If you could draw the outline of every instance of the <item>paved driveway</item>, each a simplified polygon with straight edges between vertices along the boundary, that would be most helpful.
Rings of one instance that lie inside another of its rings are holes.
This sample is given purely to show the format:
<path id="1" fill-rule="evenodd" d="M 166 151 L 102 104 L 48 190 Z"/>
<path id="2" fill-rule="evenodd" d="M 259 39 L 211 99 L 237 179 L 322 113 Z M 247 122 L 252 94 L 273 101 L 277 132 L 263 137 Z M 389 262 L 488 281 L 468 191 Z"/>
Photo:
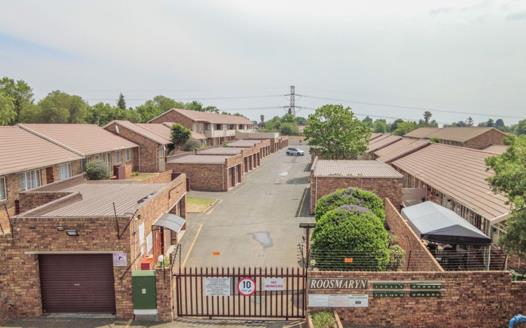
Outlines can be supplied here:
<path id="1" fill-rule="evenodd" d="M 192 192 L 195 196 L 212 197 L 221 200 L 209 214 L 190 214 L 188 235 L 183 238 L 183 254 L 189 252 L 185 267 L 226 266 L 266 266 L 295 267 L 299 265 L 301 259 L 298 244 L 302 242 L 303 231 L 298 227 L 300 220 L 297 216 L 301 207 L 309 204 L 303 204 L 304 193 L 307 202 L 306 189 L 308 185 L 308 166 L 310 158 L 307 147 L 302 147 L 307 154 L 303 157 L 290 157 L 285 154 L 287 150 L 283 149 L 265 158 L 259 168 L 245 176 L 245 182 L 231 191 L 222 193 Z"/>

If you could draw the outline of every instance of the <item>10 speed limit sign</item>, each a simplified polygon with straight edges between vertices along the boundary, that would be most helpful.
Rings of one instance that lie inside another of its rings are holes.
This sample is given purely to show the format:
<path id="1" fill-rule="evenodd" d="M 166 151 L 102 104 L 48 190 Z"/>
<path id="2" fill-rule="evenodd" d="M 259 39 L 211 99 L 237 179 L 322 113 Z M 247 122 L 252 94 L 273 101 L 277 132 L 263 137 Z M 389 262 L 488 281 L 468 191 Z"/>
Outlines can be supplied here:
<path id="1" fill-rule="evenodd" d="M 247 296 L 251 296 L 255 293 L 256 285 L 255 280 L 251 278 L 244 277 L 239 280 L 238 285 L 238 292 L 242 295 Z"/>

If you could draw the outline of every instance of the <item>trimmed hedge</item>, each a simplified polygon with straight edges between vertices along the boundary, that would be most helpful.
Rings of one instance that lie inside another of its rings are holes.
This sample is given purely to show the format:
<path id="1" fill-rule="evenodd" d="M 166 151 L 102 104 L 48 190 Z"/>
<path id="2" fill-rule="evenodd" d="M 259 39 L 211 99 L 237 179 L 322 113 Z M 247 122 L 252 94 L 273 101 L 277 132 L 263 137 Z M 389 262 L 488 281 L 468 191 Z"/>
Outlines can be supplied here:
<path id="1" fill-rule="evenodd" d="M 343 205 L 356 205 L 370 209 L 383 223 L 385 220 L 385 212 L 383 200 L 372 192 L 371 192 L 356 188 L 347 188 L 345 189 L 339 189 L 332 193 L 324 196 L 319 199 L 316 205 L 315 214 L 316 222 L 327 212 Z"/>
<path id="2" fill-rule="evenodd" d="M 317 221 L 312 238 L 312 258 L 319 269 L 333 270 L 337 269 L 341 270 L 380 271 L 386 270 L 390 263 L 389 235 L 384 226 L 383 222 L 371 211 L 363 211 L 363 207 L 353 207 L 345 206 L 329 210 Z M 352 258 L 352 263 L 345 263 L 345 258 Z"/>

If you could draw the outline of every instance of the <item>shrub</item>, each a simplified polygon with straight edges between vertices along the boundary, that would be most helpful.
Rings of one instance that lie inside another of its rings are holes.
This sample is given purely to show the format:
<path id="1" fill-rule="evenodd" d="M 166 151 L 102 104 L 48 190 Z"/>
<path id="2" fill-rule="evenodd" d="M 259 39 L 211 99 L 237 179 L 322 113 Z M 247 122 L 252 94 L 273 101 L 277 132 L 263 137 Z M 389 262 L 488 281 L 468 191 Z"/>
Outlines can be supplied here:
<path id="1" fill-rule="evenodd" d="M 314 328 L 329 328 L 336 327 L 336 320 L 333 313 L 328 311 L 319 311 L 321 312 L 316 312 L 311 314 L 312 322 Z"/>
<path id="2" fill-rule="evenodd" d="M 317 221 L 326 213 L 331 210 L 347 204 L 361 206 L 370 209 L 372 213 L 382 220 L 384 223 L 385 217 L 384 203 L 381 198 L 372 192 L 371 192 L 356 188 L 348 188 L 346 189 L 339 189 L 332 193 L 324 196 L 319 199 L 316 205 L 315 213 L 316 221 Z"/>
<path id="3" fill-rule="evenodd" d="M 199 149 L 201 147 L 201 143 L 198 140 L 194 139 L 189 139 L 182 147 L 183 150 L 186 151 L 191 151 Z"/>
<path id="4" fill-rule="evenodd" d="M 109 178 L 109 174 L 107 165 L 104 161 L 100 160 L 95 160 L 87 163 L 86 168 L 86 173 L 88 177 L 89 180 L 100 180 Z"/>
<path id="5" fill-rule="evenodd" d="M 383 222 L 370 211 L 364 211 L 350 207 L 339 207 L 324 214 L 317 222 L 312 237 L 312 257 L 315 261 L 317 267 L 321 269 L 364 270 L 381 271 L 386 269 L 389 263 L 389 236 L 383 225 Z M 352 258 L 352 263 L 346 263 L 344 258 Z"/>
<path id="6" fill-rule="evenodd" d="M 296 124 L 295 123 L 291 123 L 287 122 L 281 124 L 279 130 L 280 134 L 283 135 L 292 136 L 297 135 L 299 134 L 299 130 Z"/>
<path id="7" fill-rule="evenodd" d="M 399 245 L 395 244 L 389 247 L 390 255 L 388 267 L 388 270 L 393 271 L 398 271 L 401 267 L 404 259 L 405 253 L 405 252 Z"/>

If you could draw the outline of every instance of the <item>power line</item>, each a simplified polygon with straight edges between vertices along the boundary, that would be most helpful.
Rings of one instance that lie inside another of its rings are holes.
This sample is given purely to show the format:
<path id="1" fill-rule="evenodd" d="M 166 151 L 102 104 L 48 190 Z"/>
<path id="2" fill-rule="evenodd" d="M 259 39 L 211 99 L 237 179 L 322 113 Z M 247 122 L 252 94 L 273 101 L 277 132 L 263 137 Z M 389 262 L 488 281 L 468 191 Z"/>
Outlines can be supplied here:
<path id="1" fill-rule="evenodd" d="M 487 114 L 479 113 L 448 110 L 429 107 L 412 106 L 382 103 L 371 102 L 355 100 L 328 97 L 324 97 L 307 95 L 297 95 L 306 98 L 324 100 L 344 102 L 374 106 L 386 107 L 402 109 L 421 110 L 439 112 L 445 113 L 460 114 L 479 116 L 487 117 L 492 118 L 504 118 L 521 119 L 524 117 L 510 115 L 492 114 Z"/>

